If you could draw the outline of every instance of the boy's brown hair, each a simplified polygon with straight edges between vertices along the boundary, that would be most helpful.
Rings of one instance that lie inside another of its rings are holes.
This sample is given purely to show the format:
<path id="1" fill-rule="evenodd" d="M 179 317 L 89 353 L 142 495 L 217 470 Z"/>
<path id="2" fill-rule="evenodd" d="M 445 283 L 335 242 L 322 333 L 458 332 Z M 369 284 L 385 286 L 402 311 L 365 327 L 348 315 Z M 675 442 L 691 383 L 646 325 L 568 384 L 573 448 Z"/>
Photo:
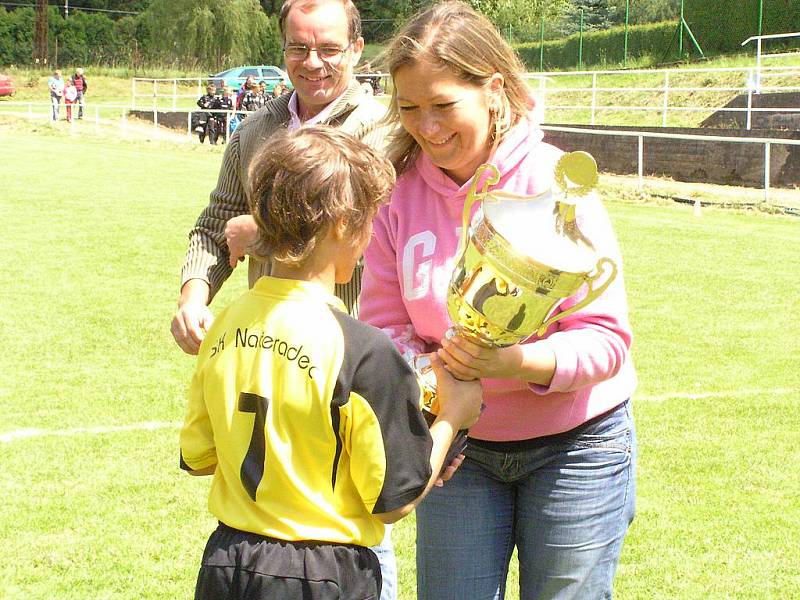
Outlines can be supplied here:
<path id="1" fill-rule="evenodd" d="M 350 135 L 328 126 L 308 126 L 291 132 L 283 130 L 273 135 L 249 167 L 250 203 L 260 233 L 253 252 L 258 256 L 291 265 L 302 265 L 331 227 L 340 223 L 344 225 L 348 236 L 357 236 L 374 217 L 379 206 L 387 201 L 395 180 L 394 168 L 384 156 Z"/>

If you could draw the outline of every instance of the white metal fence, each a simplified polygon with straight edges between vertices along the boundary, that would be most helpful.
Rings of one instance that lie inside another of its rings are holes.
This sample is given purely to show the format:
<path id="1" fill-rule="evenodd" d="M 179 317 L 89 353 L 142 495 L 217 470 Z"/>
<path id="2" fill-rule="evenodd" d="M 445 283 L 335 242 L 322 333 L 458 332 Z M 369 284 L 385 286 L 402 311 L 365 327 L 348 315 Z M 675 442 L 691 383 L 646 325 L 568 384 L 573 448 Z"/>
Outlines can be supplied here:
<path id="1" fill-rule="evenodd" d="M 638 151 L 636 163 L 639 190 L 644 190 L 646 186 L 644 151 L 645 139 L 672 139 L 706 141 L 737 144 L 757 144 L 763 146 L 764 175 L 763 180 L 763 198 L 766 203 L 770 201 L 771 182 L 770 177 L 771 151 L 774 145 L 800 146 L 800 140 L 776 138 L 746 138 L 634 131 L 630 130 L 601 130 L 572 127 L 543 126 L 544 131 L 565 132 L 605 136 L 616 136 L 638 138 Z M 93 121 L 95 129 L 105 126 L 115 127 L 124 135 L 129 128 L 128 105 L 86 105 L 84 110 L 88 121 Z M 52 124 L 50 103 L 2 102 L 0 106 L 0 115 L 7 114 L 30 119 L 47 120 Z M 193 136 L 191 115 L 195 112 L 213 112 L 226 114 L 225 126 L 227 131 L 229 117 L 234 113 L 226 111 L 207 111 L 188 110 L 176 112 L 185 112 L 185 139 L 192 140 Z M 159 126 L 158 111 L 153 111 L 152 127 L 155 131 L 164 130 Z M 103 116 L 117 113 L 115 117 Z M 800 191 L 797 199 L 800 201 Z"/>
<path id="2" fill-rule="evenodd" d="M 761 93 L 761 87 L 762 65 L 764 59 L 775 58 L 797 55 L 797 51 L 789 52 L 781 52 L 765 53 L 763 50 L 764 41 L 785 40 L 789 39 L 800 38 L 800 32 L 795 33 L 788 33 L 754 36 L 742 42 L 741 46 L 745 46 L 752 41 L 756 41 L 756 64 L 755 79 L 754 83 L 755 93 Z"/>
<path id="3" fill-rule="evenodd" d="M 771 150 L 773 145 L 800 146 L 800 140 L 776 138 L 746 138 L 707 135 L 676 134 L 652 132 L 613 130 L 614 131 L 589 129 L 574 127 L 545 126 L 541 128 L 546 131 L 579 133 L 584 134 L 638 138 L 637 166 L 638 186 L 639 190 L 644 190 L 644 139 L 673 139 L 677 140 L 710 141 L 738 144 L 758 144 L 764 146 L 763 161 L 764 171 L 763 183 L 764 201 L 768 203 L 770 199 L 771 177 Z"/>
<path id="4" fill-rule="evenodd" d="M 761 93 L 800 92 L 800 53 L 797 66 L 708 68 L 682 69 L 555 72 L 544 74 L 525 74 L 526 79 L 531 80 L 543 122 L 552 121 L 549 116 L 556 111 L 588 112 L 588 122 L 581 122 L 581 114 L 576 115 L 577 124 L 598 124 L 598 114 L 604 111 L 633 113 L 639 112 L 660 114 L 661 126 L 667 127 L 670 113 L 683 112 L 711 113 L 716 112 L 745 114 L 745 125 L 748 130 L 752 128 L 753 115 L 759 113 L 800 113 L 800 106 L 754 108 L 754 95 Z M 746 105 L 742 107 L 725 107 L 725 103 L 739 95 L 747 95 Z M 640 103 L 614 104 L 606 99 L 612 94 L 617 99 L 621 96 L 631 98 Z M 704 95 L 717 99 L 728 98 L 723 102 L 717 101 L 718 106 L 709 106 L 714 100 L 702 104 L 694 99 Z M 715 85 L 721 79 L 738 79 L 738 85 Z M 707 85 L 690 84 L 702 78 Z M 649 82 L 642 86 L 643 79 Z"/>
<path id="5" fill-rule="evenodd" d="M 184 99 L 196 100 L 204 94 L 207 83 L 211 80 L 219 81 L 219 77 L 210 76 L 203 78 L 131 78 L 131 106 L 133 110 L 159 107 L 164 108 L 163 100 L 173 110 L 177 110 Z M 256 81 L 275 82 L 284 82 L 281 78 L 269 76 L 256 77 Z M 224 79 L 236 81 L 240 85 L 246 81 L 247 77 L 226 78 Z"/>
<path id="6" fill-rule="evenodd" d="M 84 104 L 84 121 L 91 122 L 97 131 L 102 127 L 115 127 L 122 131 L 129 129 L 132 108 L 128 105 L 116 104 Z M 45 121 L 54 126 L 58 125 L 53 119 L 52 104 L 43 102 L 5 102 L 0 102 L 0 115 L 6 115 L 25 118 L 33 120 Z M 185 130 L 182 125 L 180 132 L 185 134 L 190 141 L 193 137 L 192 115 L 199 113 L 210 113 L 223 115 L 224 131 L 228 131 L 231 119 L 236 115 L 244 116 L 249 112 L 243 110 L 233 111 L 195 108 L 197 109 L 179 109 L 171 112 L 184 115 L 182 120 L 185 125 Z M 163 115 L 166 111 L 159 109 L 148 108 L 135 110 L 150 115 L 153 132 L 166 133 L 163 124 Z M 67 120 L 63 103 L 59 112 L 60 116 L 59 121 Z M 74 126 L 79 105 L 73 104 L 73 124 Z"/>
<path id="7" fill-rule="evenodd" d="M 178 109 L 178 100 L 183 98 L 196 100 L 203 95 L 206 78 L 181 78 L 165 79 L 143 78 L 132 78 L 131 83 L 131 109 L 136 110 L 142 109 L 142 100 L 147 99 L 143 104 L 156 109 L 159 105 L 159 99 L 166 99 L 171 102 L 172 111 Z"/>

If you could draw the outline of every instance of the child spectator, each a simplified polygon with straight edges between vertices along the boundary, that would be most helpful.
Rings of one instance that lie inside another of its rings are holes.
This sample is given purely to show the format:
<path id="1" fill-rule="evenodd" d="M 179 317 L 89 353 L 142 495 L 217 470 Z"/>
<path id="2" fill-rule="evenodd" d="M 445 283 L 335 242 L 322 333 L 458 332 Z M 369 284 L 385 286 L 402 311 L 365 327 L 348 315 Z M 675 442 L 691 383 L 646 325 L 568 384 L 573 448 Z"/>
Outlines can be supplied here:
<path id="1" fill-rule="evenodd" d="M 441 405 L 439 415 L 429 430 L 420 410 L 420 389 L 411 370 L 384 333 L 352 318 L 334 293 L 334 284 L 347 281 L 371 236 L 373 216 L 388 197 L 395 173 L 383 155 L 337 129 L 315 126 L 275 134 L 249 167 L 250 201 L 259 231 L 257 252 L 272 259 L 273 271 L 217 316 L 200 348 L 181 437 L 181 467 L 196 475 L 214 474 L 208 507 L 221 523 L 208 539 L 194 598 L 285 598 L 290 599 L 377 598 L 382 584 L 377 556 L 367 547 L 381 541 L 385 526 L 411 512 L 435 483 L 455 432 L 476 422 L 481 404 L 480 383 L 454 380 L 434 356 Z"/>
<path id="2" fill-rule="evenodd" d="M 84 70 L 81 68 L 77 68 L 71 79 L 77 93 L 78 113 L 77 118 L 82 120 L 84 107 L 83 99 L 88 90 L 88 82 L 84 75 Z"/>
<path id="3" fill-rule="evenodd" d="M 247 112 L 254 112 L 263 106 L 262 98 L 259 94 L 259 84 L 254 81 L 250 81 L 247 85 L 246 89 L 240 100 L 240 109 Z"/>
<path id="4" fill-rule="evenodd" d="M 71 123 L 73 119 L 72 110 L 73 106 L 76 102 L 78 96 L 76 88 L 71 79 L 65 81 L 63 93 L 64 101 L 65 104 L 67 121 Z"/>
<path id="5" fill-rule="evenodd" d="M 231 90 L 226 87 L 222 87 L 222 96 L 220 99 L 220 110 L 232 111 L 234 107 L 233 99 L 231 97 Z M 226 141 L 231 118 L 233 113 L 229 112 L 224 114 L 219 114 L 219 117 L 221 125 L 219 132 L 222 139 L 223 143 Z"/>
<path id="6" fill-rule="evenodd" d="M 247 76 L 244 82 L 239 89 L 237 93 L 236 100 L 236 109 L 238 110 L 242 109 L 242 101 L 243 97 L 248 90 L 253 86 L 254 82 L 253 76 Z"/>

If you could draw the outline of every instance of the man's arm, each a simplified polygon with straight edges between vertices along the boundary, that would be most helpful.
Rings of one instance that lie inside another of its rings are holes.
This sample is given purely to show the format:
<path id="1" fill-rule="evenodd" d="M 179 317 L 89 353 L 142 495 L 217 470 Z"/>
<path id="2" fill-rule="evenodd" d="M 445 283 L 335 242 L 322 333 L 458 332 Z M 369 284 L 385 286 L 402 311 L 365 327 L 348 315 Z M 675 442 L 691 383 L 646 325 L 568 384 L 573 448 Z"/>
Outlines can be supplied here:
<path id="1" fill-rule="evenodd" d="M 175 340 L 182 350 L 188 354 L 196 355 L 208 329 L 213 321 L 213 314 L 208 307 L 210 289 L 208 283 L 200 279 L 190 279 L 182 287 L 177 311 L 172 321 L 171 332 Z"/>
<path id="2" fill-rule="evenodd" d="M 232 271 L 229 261 L 229 254 L 224 232 L 227 221 L 233 217 L 249 212 L 246 194 L 240 178 L 239 133 L 237 129 L 226 149 L 216 187 L 210 197 L 210 202 L 200 215 L 190 234 L 190 241 L 182 271 L 182 283 L 178 307 L 171 324 L 171 332 L 180 348 L 190 354 L 196 354 L 213 316 L 207 306 Z"/>

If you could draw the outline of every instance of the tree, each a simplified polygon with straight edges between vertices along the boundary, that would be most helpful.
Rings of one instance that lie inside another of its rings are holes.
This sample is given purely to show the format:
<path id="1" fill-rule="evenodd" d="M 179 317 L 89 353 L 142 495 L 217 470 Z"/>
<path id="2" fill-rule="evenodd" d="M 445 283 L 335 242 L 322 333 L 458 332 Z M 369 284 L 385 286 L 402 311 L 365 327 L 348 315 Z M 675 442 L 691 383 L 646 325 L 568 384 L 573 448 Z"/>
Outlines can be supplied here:
<path id="1" fill-rule="evenodd" d="M 678 17 L 680 9 L 680 0 L 631 0 L 630 11 L 630 23 L 640 24 L 668 20 L 672 20 Z M 624 12 L 624 1 L 622 8 Z"/>
<path id="2" fill-rule="evenodd" d="M 568 36 L 581 30 L 581 18 L 583 19 L 583 32 L 600 29 L 606 29 L 619 23 L 620 5 L 622 18 L 624 22 L 625 0 L 571 0 L 555 29 L 562 35 Z"/>
<path id="3" fill-rule="evenodd" d="M 261 62 L 278 64 L 282 61 L 280 37 L 276 17 L 269 17 L 264 13 L 258 0 L 154 0 L 146 14 L 153 27 L 159 34 L 155 39 L 163 58 L 201 67 L 215 69 L 242 63 Z"/>

